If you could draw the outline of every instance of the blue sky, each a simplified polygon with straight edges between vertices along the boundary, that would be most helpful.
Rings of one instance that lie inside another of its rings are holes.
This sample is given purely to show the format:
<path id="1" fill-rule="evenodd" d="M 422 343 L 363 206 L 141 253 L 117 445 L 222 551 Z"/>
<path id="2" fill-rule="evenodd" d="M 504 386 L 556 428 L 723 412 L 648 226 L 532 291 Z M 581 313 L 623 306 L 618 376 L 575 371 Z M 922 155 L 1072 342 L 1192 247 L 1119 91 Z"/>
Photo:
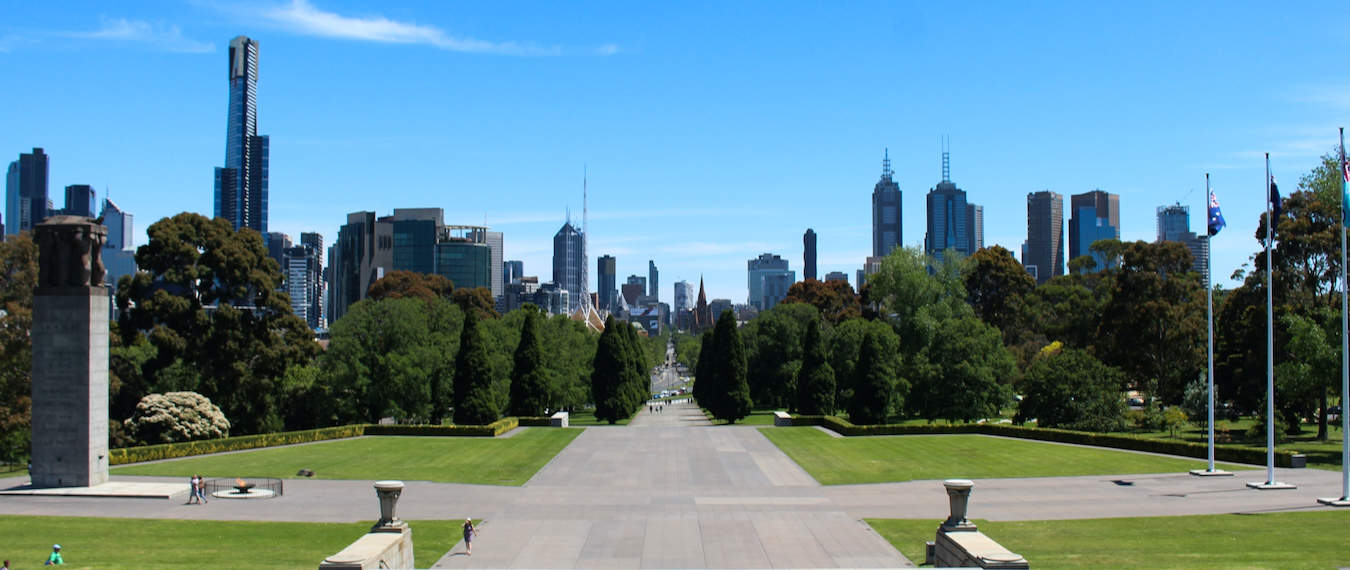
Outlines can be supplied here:
<path id="1" fill-rule="evenodd" d="M 1343 61 L 1350 46 L 1350 11 L 1337 2 L 1261 3 L 1021 3 L 795 2 L 643 3 L 623 2 L 361 3 L 324 0 L 11 3 L 0 26 L 0 158 L 8 161 L 38 145 L 51 155 L 51 190 L 59 205 L 65 184 L 90 183 L 136 216 L 139 244 L 152 221 L 185 210 L 211 214 L 212 169 L 223 162 L 227 97 L 226 55 L 229 39 L 243 33 L 261 42 L 258 132 L 271 136 L 270 226 L 274 232 L 321 231 L 330 244 L 348 212 L 371 210 L 385 216 L 397 207 L 443 207 L 448 223 L 487 224 L 506 233 L 506 259 L 524 259 L 526 274 L 550 278 L 551 237 L 568 215 L 580 219 L 583 168 L 590 172 L 590 256 L 616 255 L 620 282 L 654 259 L 661 272 L 661 298 L 670 302 L 674 281 L 706 279 L 710 296 L 746 300 L 745 261 L 767 251 L 788 257 L 800 277 L 804 229 L 819 233 L 820 272 L 857 270 L 870 252 L 870 196 L 887 147 L 903 194 L 905 244 L 918 245 L 924 237 L 924 194 L 941 179 L 941 138 L 950 137 L 952 180 L 985 209 L 985 240 L 1018 252 L 1026 236 L 1025 195 L 1046 188 L 1067 196 L 1098 188 L 1119 194 L 1124 239 L 1155 239 L 1155 208 L 1179 201 L 1192 207 L 1192 230 L 1203 228 L 1204 174 L 1210 173 L 1229 225 L 1214 241 L 1214 276 L 1220 284 L 1259 247 L 1252 235 L 1262 209 L 1263 152 L 1286 189 L 1336 145 L 1336 128 L 1350 122 L 1350 76 Z"/>

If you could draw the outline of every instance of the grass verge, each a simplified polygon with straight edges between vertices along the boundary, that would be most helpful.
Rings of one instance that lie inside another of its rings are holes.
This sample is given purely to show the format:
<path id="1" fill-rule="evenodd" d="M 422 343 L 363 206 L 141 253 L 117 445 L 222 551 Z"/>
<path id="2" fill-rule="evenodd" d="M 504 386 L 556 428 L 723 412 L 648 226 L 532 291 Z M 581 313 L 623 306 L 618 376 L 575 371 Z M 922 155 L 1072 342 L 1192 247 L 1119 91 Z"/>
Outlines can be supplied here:
<path id="1" fill-rule="evenodd" d="M 1328 568 L 1350 566 L 1350 549 L 1345 548 L 1344 538 L 1350 531 L 1350 516 L 1343 512 L 1316 511 L 1312 512 L 1178 516 L 1073 520 L 1000 522 L 976 521 L 980 530 L 1010 550 L 1024 556 L 1034 568 Z M 922 565 L 925 541 L 933 540 L 939 520 L 867 519 L 867 523 L 912 561 Z"/>
<path id="2" fill-rule="evenodd" d="M 113 468 L 113 474 L 188 477 L 197 472 L 207 477 L 262 477 L 293 478 L 299 469 L 312 469 L 318 479 L 391 479 L 516 486 L 522 485 L 578 435 L 580 430 L 529 428 L 507 439 L 435 437 L 374 436 L 303 445 L 188 458 Z"/>
<path id="3" fill-rule="evenodd" d="M 959 477 L 966 478 L 1039 477 L 1175 472 L 1205 467 L 1205 460 L 1167 457 L 1098 448 L 1090 448 L 980 435 L 886 436 L 835 438 L 813 427 L 761 428 L 763 434 L 823 485 L 893 482 Z M 1220 464 L 1224 470 L 1252 469 L 1248 466 Z"/>
<path id="4" fill-rule="evenodd" d="M 0 536 L 5 536 L 3 557 L 12 561 L 15 568 L 42 566 L 54 543 L 60 543 L 66 566 L 81 568 L 314 568 L 328 556 L 335 554 L 367 532 L 374 521 L 354 523 L 315 523 L 63 517 L 7 516 L 0 519 Z M 408 521 L 413 530 L 415 563 L 420 567 L 430 567 L 459 541 L 461 520 Z"/>
<path id="5" fill-rule="evenodd" d="M 608 422 L 595 419 L 594 409 L 586 409 L 569 413 L 569 427 L 607 426 L 612 425 Z M 615 425 L 629 425 L 631 418 L 617 421 Z"/>

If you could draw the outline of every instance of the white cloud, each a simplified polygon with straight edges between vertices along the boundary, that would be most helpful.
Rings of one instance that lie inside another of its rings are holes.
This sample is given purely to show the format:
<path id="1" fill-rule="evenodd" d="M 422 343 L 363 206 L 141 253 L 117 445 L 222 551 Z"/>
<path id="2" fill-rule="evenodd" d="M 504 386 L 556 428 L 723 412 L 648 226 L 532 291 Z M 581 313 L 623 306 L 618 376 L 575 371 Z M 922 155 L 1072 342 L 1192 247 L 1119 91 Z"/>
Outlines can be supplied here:
<path id="1" fill-rule="evenodd" d="M 319 9 L 306 0 L 292 0 L 289 4 L 263 10 L 262 15 L 273 22 L 297 33 L 315 36 L 385 43 L 427 45 L 448 51 L 521 56 L 542 56 L 563 55 L 563 49 L 556 46 L 539 46 L 511 41 L 495 42 L 454 36 L 435 26 L 391 20 L 377 15 L 359 17 L 347 16 Z M 591 51 L 596 55 L 611 55 L 619 52 L 619 47 L 607 44 Z"/>
<path id="2" fill-rule="evenodd" d="M 69 37 L 96 40 L 133 42 L 146 44 L 166 51 L 186 53 L 209 53 L 214 51 L 214 46 L 210 43 L 193 40 L 184 37 L 179 27 L 175 25 L 153 25 L 147 22 L 122 18 L 110 19 L 104 18 L 100 29 L 88 32 L 73 32 L 60 34 Z"/>

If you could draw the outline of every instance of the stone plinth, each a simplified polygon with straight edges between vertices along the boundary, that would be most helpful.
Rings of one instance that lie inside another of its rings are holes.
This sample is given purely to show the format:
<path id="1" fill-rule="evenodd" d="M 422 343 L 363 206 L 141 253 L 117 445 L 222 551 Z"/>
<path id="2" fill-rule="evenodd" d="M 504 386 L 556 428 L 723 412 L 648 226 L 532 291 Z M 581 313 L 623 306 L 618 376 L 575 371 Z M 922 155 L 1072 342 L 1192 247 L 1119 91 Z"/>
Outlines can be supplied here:
<path id="1" fill-rule="evenodd" d="M 35 487 L 91 487 L 108 481 L 108 449 L 109 289 L 103 285 L 104 271 L 99 257 L 107 230 L 86 217 L 56 216 L 34 228 L 39 248 L 39 286 L 34 290 L 32 330 L 32 480 Z"/>
<path id="2" fill-rule="evenodd" d="M 937 533 L 935 548 L 935 567 L 981 568 L 990 569 L 1026 569 L 1030 566 L 1025 558 L 1008 550 L 980 531 L 942 532 Z"/>
<path id="3" fill-rule="evenodd" d="M 404 487 L 403 482 L 395 480 L 378 481 L 374 484 L 380 508 L 380 518 L 370 532 L 400 532 L 408 526 L 396 516 L 396 506 Z"/>
<path id="4" fill-rule="evenodd" d="M 387 568 L 392 569 L 406 569 L 415 568 L 412 534 L 412 529 L 405 526 L 396 532 L 373 532 L 366 534 L 338 553 L 325 559 L 318 567 L 322 570 L 370 570 Z"/>
<path id="5" fill-rule="evenodd" d="M 785 411 L 774 411 L 774 427 L 788 427 L 792 426 L 792 418 L 791 414 Z"/>
<path id="6" fill-rule="evenodd" d="M 564 428 L 569 427 L 569 413 L 564 411 L 560 411 L 550 415 L 550 427 L 559 427 Z"/>

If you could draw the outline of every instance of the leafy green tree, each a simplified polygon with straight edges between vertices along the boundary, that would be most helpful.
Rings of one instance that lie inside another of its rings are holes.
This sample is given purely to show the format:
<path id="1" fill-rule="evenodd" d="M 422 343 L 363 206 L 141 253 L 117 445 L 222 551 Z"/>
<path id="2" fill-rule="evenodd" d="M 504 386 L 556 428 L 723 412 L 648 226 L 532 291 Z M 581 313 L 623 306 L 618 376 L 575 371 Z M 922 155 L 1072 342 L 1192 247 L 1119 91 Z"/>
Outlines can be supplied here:
<path id="1" fill-rule="evenodd" d="M 26 233 L 0 241 L 0 310 L 0 365 L 0 461 L 17 461 L 30 455 L 31 411 L 31 363 L 32 293 L 38 281 L 37 247 Z"/>
<path id="2" fill-rule="evenodd" d="M 647 361 L 648 353 L 644 342 L 638 335 L 635 328 L 627 323 L 619 322 L 618 327 L 623 333 L 624 346 L 628 353 L 626 360 L 627 365 L 623 371 L 622 383 L 624 388 L 625 402 L 630 415 L 641 407 L 648 398 L 650 385 Z"/>
<path id="3" fill-rule="evenodd" d="M 557 315 L 542 323 L 544 354 L 549 355 L 544 361 L 545 367 L 554 383 L 551 392 L 553 400 L 550 406 L 554 409 L 576 410 L 593 401 L 591 395 L 592 361 L 597 350 L 598 335 L 588 330 L 584 324 L 562 315 Z"/>
<path id="4" fill-rule="evenodd" d="M 719 317 L 713 331 L 713 351 L 709 365 L 717 369 L 717 380 L 705 399 L 700 400 L 701 404 L 712 413 L 714 418 L 732 423 L 748 416 L 753 405 L 747 378 L 747 365 L 744 345 L 738 332 L 734 312 L 726 309 Z"/>
<path id="5" fill-rule="evenodd" d="M 895 371 L 889 364 L 890 359 L 882 350 L 876 331 L 870 330 L 865 332 L 854 371 L 855 376 L 853 397 L 848 404 L 849 420 L 856 424 L 884 424 L 891 413 L 895 388 Z"/>
<path id="6" fill-rule="evenodd" d="M 1298 435 L 1300 418 L 1317 417 L 1319 426 L 1318 437 L 1322 440 L 1327 440 L 1326 414 L 1320 412 L 1328 407 L 1327 394 L 1336 386 L 1341 371 L 1340 350 L 1329 338 L 1339 336 L 1340 313 L 1318 308 L 1311 317 L 1288 313 L 1279 319 L 1287 333 L 1288 341 L 1284 347 L 1289 357 L 1276 364 L 1276 404 L 1292 435 Z M 1330 334 L 1328 329 L 1336 331 Z"/>
<path id="7" fill-rule="evenodd" d="M 918 371 L 912 376 L 913 388 L 906 403 L 914 414 L 929 420 L 970 421 L 996 416 L 1001 408 L 1010 398 L 1008 387 L 1016 372 L 1015 362 L 1011 354 L 1003 347 L 1000 332 L 972 316 L 940 320 L 931 343 L 919 356 L 920 365 L 910 368 Z"/>
<path id="8" fill-rule="evenodd" d="M 798 379 L 797 409 L 799 413 L 811 415 L 833 415 L 835 408 L 836 385 L 834 369 L 830 365 L 821 335 L 819 320 L 813 320 L 807 326 L 803 341 L 804 358 Z"/>
<path id="9" fill-rule="evenodd" d="M 501 317 L 495 309 L 495 302 L 490 289 L 485 287 L 475 288 L 457 288 L 451 294 L 451 300 L 464 311 L 474 310 L 478 315 L 480 321 L 484 319 L 493 319 Z"/>
<path id="10" fill-rule="evenodd" d="M 543 365 L 542 346 L 538 331 L 539 311 L 532 305 L 526 305 L 525 316 L 522 326 L 520 340 L 514 354 L 514 365 L 512 371 L 510 415 L 519 416 L 542 416 L 549 407 L 550 399 L 549 389 L 550 383 Z"/>
<path id="11" fill-rule="evenodd" d="M 701 405 L 708 399 L 713 388 L 720 384 L 718 376 L 718 371 L 713 364 L 713 355 L 715 351 L 713 344 L 713 329 L 703 331 L 699 338 L 699 349 L 695 371 L 696 376 L 692 391 L 695 400 Z"/>
<path id="12" fill-rule="evenodd" d="M 375 300 L 405 298 L 414 298 L 429 302 L 439 299 L 449 299 L 454 289 L 453 283 L 443 276 L 436 274 L 425 274 L 411 271 L 397 270 L 388 273 L 370 285 L 367 292 L 367 299 Z"/>
<path id="13" fill-rule="evenodd" d="M 833 324 L 861 316 L 861 306 L 859 297 L 847 281 L 834 281 L 822 282 L 812 279 L 791 284 L 786 294 L 783 304 L 802 303 L 814 306 L 825 320 Z"/>
<path id="14" fill-rule="evenodd" d="M 968 258 L 963 273 L 964 284 L 968 300 L 978 317 L 986 323 L 999 329 L 1007 339 L 1013 330 L 1025 297 L 1036 287 L 1036 283 L 1029 273 L 1013 256 L 1011 252 L 1000 246 L 995 245 L 978 250 Z"/>
<path id="15" fill-rule="evenodd" d="M 1103 364 L 1085 350 L 1070 348 L 1056 353 L 1041 356 L 1030 366 L 1021 383 L 1023 398 L 1019 404 L 1015 420 L 1018 424 L 1034 419 L 1043 427 L 1099 432 L 1112 432 L 1125 430 L 1125 409 L 1122 385 L 1122 373 L 1116 368 Z"/>
<path id="16" fill-rule="evenodd" d="M 477 312 L 472 310 L 464 313 L 463 323 L 454 377 L 454 423 L 464 425 L 486 425 L 500 418 L 500 407 L 494 394 L 488 353 L 479 328 L 479 318 Z"/>
<path id="17" fill-rule="evenodd" d="M 600 336 L 593 361 L 591 381 L 592 391 L 592 399 L 595 405 L 595 418 L 614 424 L 619 420 L 629 418 L 635 410 L 625 387 L 625 376 L 631 369 L 630 354 L 623 329 L 627 325 L 621 322 L 617 323 L 612 315 L 606 318 L 605 327 Z"/>
<path id="18" fill-rule="evenodd" d="M 391 298 L 380 300 L 365 299 L 351 306 L 346 314 L 331 326 L 329 347 L 320 362 L 321 373 L 336 404 L 338 420 L 344 422 L 375 422 L 387 416 L 406 421 L 435 421 L 444 416 L 450 405 L 450 378 L 453 372 L 448 365 L 448 355 L 454 354 L 462 318 L 456 308 L 444 299 L 433 299 L 430 303 L 415 297 Z"/>
<path id="19" fill-rule="evenodd" d="M 780 407 L 795 407 L 797 391 L 797 375 L 802 363 L 802 340 L 805 328 L 810 323 L 819 319 L 819 313 L 812 305 L 801 303 L 783 303 L 761 313 L 741 330 L 741 336 L 745 342 L 747 355 L 749 384 L 753 400 L 763 406 Z"/>
<path id="20" fill-rule="evenodd" d="M 676 362 L 683 365 L 692 372 L 696 372 L 696 366 L 701 344 L 701 335 L 696 335 L 685 333 L 677 333 L 674 335 L 676 355 Z"/>
<path id="21" fill-rule="evenodd" d="M 219 405 L 241 435 L 281 430 L 280 408 L 285 405 L 281 380 L 290 366 L 309 364 L 321 350 L 305 322 L 292 314 L 289 296 L 277 289 L 281 278 L 276 262 L 269 258 L 260 234 L 248 228 L 235 231 L 225 219 L 210 220 L 197 214 L 183 213 L 156 222 L 148 228 L 149 242 L 137 249 L 138 274 L 124 277 L 118 285 L 117 303 L 121 313 L 118 329 L 123 347 L 135 345 L 137 335 L 145 335 L 157 350 L 154 359 L 144 364 L 143 374 L 155 380 L 155 391 L 163 391 L 159 374 L 179 362 L 193 371 L 200 385 L 187 388 L 200 393 Z"/>
<path id="22" fill-rule="evenodd" d="M 123 422 L 130 437 L 144 445 L 222 438 L 229 436 L 230 423 L 218 407 L 202 395 L 192 392 L 169 392 L 162 394 L 149 394 L 142 398 L 132 416 Z"/>

